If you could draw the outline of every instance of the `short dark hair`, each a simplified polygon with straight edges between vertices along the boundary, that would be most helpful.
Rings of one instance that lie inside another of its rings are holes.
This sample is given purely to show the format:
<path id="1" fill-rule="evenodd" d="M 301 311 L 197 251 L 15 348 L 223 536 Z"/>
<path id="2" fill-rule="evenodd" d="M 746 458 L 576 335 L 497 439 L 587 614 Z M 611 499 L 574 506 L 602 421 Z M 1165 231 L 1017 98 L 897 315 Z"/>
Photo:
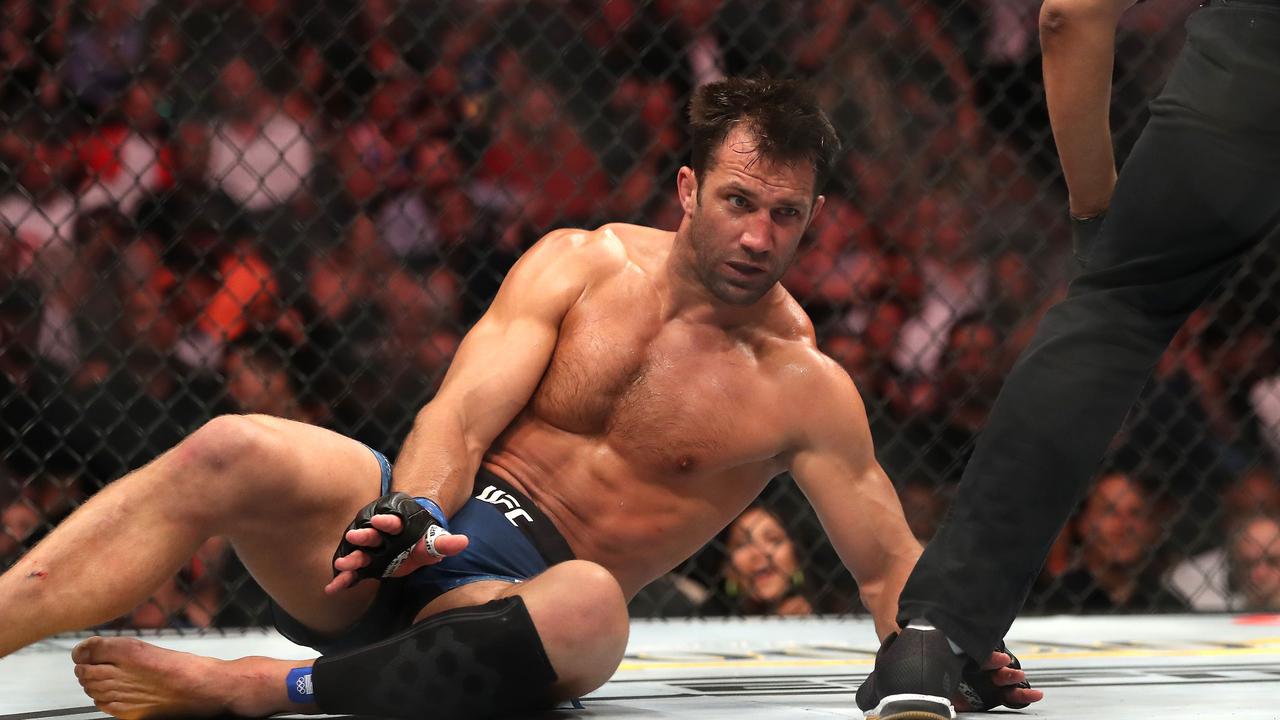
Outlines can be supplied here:
<path id="1" fill-rule="evenodd" d="M 742 125 L 755 135 L 757 153 L 760 157 L 790 163 L 801 161 L 812 164 L 815 174 L 815 195 L 828 178 L 840 147 L 839 138 L 811 88 L 800 81 L 765 77 L 736 77 L 706 84 L 695 91 L 689 109 L 692 146 L 691 167 L 700 179 L 708 169 L 714 154 L 734 126 Z"/>

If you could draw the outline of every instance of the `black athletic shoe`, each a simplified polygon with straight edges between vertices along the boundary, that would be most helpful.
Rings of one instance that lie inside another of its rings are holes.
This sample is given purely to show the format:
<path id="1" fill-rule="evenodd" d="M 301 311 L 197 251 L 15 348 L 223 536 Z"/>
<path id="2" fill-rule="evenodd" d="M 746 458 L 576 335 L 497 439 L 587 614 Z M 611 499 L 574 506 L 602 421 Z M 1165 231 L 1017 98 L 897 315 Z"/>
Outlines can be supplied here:
<path id="1" fill-rule="evenodd" d="M 877 654 L 874 671 L 857 691 L 856 702 L 868 719 L 889 720 L 950 720 L 956 716 L 950 700 L 955 694 L 961 681 L 965 658 L 953 652 L 944 634 L 940 631 L 909 628 L 886 638 Z"/>

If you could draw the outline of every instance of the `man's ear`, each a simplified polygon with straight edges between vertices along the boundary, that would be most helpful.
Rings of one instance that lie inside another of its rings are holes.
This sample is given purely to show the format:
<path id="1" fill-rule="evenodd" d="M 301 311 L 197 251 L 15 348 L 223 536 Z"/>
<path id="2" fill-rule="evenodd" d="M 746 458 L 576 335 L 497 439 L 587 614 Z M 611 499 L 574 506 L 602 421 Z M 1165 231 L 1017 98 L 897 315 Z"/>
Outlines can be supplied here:
<path id="1" fill-rule="evenodd" d="M 815 200 L 809 218 L 809 225 L 814 220 L 825 205 L 825 196 L 819 195 Z"/>
<path id="2" fill-rule="evenodd" d="M 683 211 L 687 215 L 692 215 L 698 203 L 698 179 L 693 169 L 687 166 L 682 166 L 678 172 L 677 179 L 678 194 Z"/>

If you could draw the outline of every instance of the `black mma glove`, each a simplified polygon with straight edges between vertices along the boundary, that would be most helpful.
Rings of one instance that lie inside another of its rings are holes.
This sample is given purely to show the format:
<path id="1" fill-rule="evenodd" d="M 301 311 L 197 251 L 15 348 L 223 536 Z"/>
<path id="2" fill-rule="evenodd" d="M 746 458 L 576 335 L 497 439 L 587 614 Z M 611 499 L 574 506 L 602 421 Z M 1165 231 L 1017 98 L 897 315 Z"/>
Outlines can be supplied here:
<path id="1" fill-rule="evenodd" d="M 1012 686 L 996 686 L 992 680 L 992 675 L 1000 669 L 982 670 L 977 662 L 968 660 L 962 673 L 962 679 L 958 691 L 970 703 L 972 711 L 987 711 L 1004 704 L 1004 693 L 1015 688 L 1031 688 L 1027 680 Z M 1010 652 L 1002 641 L 995 650 L 1009 655 L 1011 661 L 1006 667 L 1021 669 L 1020 661 Z M 1027 707 L 1026 703 L 1009 705 L 1013 710 Z"/>
<path id="2" fill-rule="evenodd" d="M 395 492 L 383 496 L 362 508 L 344 532 L 333 558 L 334 561 L 357 550 L 364 552 L 371 558 L 370 563 L 356 571 L 357 579 L 384 578 L 393 574 L 409 555 L 420 540 L 426 539 L 428 551 L 440 558 L 434 546 L 436 538 L 448 533 L 448 527 L 442 511 L 434 502 L 421 498 L 416 499 L 404 493 Z M 396 535 L 377 530 L 383 542 L 377 547 L 360 546 L 347 541 L 346 534 L 351 530 L 371 528 L 374 515 L 396 515 L 402 522 L 402 531 Z M 339 573 L 335 567 L 335 576 Z"/>

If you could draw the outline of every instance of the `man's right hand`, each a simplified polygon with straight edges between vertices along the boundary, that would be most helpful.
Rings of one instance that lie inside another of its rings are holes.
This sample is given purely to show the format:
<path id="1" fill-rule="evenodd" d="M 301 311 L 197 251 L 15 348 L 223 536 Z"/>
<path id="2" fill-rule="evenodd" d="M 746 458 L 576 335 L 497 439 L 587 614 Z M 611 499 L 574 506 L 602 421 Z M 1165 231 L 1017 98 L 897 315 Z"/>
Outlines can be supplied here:
<path id="1" fill-rule="evenodd" d="M 458 554 L 466 548 L 468 540 L 465 536 L 449 534 L 431 513 L 403 493 L 395 493 L 381 497 L 361 510 L 345 532 L 333 560 L 335 577 L 325 588 L 326 593 L 336 593 L 367 578 L 402 577 L 422 567 L 436 563 L 445 557 Z M 413 536 L 401 537 L 405 531 Z"/>

